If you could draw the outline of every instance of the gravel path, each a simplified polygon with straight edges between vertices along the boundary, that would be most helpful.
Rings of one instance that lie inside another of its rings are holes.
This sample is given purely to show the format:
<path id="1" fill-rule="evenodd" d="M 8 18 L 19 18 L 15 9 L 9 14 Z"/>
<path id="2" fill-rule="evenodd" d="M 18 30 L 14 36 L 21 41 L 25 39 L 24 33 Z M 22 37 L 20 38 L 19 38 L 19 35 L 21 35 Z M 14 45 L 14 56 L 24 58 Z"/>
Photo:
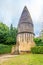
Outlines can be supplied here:
<path id="1" fill-rule="evenodd" d="M 17 56 L 18 55 L 1 55 L 0 58 L 0 64 L 4 61 L 9 59 L 9 58 Z"/>

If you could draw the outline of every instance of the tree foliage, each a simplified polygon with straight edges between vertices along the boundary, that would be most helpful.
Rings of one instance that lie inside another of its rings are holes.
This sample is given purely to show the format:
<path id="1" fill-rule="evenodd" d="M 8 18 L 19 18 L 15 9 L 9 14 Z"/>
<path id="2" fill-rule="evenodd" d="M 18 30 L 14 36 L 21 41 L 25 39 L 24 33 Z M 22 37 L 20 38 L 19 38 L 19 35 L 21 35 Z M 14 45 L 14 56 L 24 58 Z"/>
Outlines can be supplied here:
<path id="1" fill-rule="evenodd" d="M 40 36 L 43 41 L 43 30 L 41 30 Z"/>
<path id="2" fill-rule="evenodd" d="M 5 25 L 6 24 L 0 23 L 0 43 L 4 43 L 6 40 L 6 36 L 8 32 L 9 28 Z"/>
<path id="3" fill-rule="evenodd" d="M 31 48 L 31 52 L 35 54 L 43 54 L 43 46 L 38 46 Z"/>
<path id="4" fill-rule="evenodd" d="M 6 42 L 8 44 L 16 44 L 16 40 L 17 32 L 17 28 L 13 27 L 13 25 L 11 23 L 10 29 L 8 35 L 6 39 L 7 39 Z"/>
<path id="5" fill-rule="evenodd" d="M 6 44 L 11 44 L 9 45 L 14 44 L 16 44 L 16 40 L 17 32 L 17 28 L 13 27 L 12 23 L 10 27 L 10 28 L 4 24 L 2 23 L 0 23 L 0 45 L 1 43 Z"/>
<path id="6" fill-rule="evenodd" d="M 43 42 L 41 38 L 34 38 L 34 40 L 37 46 L 43 46 Z"/>
<path id="7" fill-rule="evenodd" d="M 34 38 L 34 40 L 36 44 L 36 46 L 32 48 L 31 47 L 31 52 L 37 54 L 43 54 L 43 43 L 42 38 Z"/>

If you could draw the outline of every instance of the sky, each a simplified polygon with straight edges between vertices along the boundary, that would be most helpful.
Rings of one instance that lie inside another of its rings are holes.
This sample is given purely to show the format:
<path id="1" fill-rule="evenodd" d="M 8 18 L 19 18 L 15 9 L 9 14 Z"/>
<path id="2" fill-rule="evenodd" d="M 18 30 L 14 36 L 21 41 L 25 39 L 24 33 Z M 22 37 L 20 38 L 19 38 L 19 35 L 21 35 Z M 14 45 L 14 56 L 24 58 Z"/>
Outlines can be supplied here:
<path id="1" fill-rule="evenodd" d="M 21 14 L 23 10 L 24 6 L 27 6 L 28 9 L 32 18 L 34 26 L 34 32 L 37 37 L 39 35 L 42 24 L 40 23 L 43 23 L 43 0 L 0 0 L 0 22 L 2 22 L 8 26 L 11 26 L 9 25 L 13 24 L 13 26 L 17 27 Z"/>

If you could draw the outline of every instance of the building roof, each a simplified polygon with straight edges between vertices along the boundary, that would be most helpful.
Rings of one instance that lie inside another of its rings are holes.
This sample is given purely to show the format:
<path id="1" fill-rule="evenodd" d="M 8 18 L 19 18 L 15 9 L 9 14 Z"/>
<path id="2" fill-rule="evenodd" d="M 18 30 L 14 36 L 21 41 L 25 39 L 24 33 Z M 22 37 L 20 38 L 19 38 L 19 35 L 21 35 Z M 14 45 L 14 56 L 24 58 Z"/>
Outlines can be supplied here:
<path id="1" fill-rule="evenodd" d="M 23 22 L 27 22 L 33 24 L 30 14 L 26 6 L 25 6 L 21 15 L 19 22 L 19 24 Z"/>
<path id="2" fill-rule="evenodd" d="M 33 34 L 33 23 L 29 12 L 26 6 L 25 6 L 21 15 L 18 26 L 18 32 L 32 32 Z"/>

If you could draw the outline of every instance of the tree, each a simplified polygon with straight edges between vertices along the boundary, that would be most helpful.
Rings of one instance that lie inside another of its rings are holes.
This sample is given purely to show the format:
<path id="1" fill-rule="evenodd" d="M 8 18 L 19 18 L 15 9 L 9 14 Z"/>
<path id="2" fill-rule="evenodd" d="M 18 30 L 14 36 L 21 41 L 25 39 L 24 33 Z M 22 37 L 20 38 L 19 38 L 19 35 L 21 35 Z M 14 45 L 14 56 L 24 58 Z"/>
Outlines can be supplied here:
<path id="1" fill-rule="evenodd" d="M 43 30 L 41 30 L 40 36 L 43 41 Z"/>
<path id="2" fill-rule="evenodd" d="M 0 44 L 8 44 L 6 45 L 16 44 L 16 40 L 17 32 L 17 28 L 13 27 L 12 23 L 10 27 L 10 28 L 4 24 L 2 23 L 0 23 Z"/>
<path id="3" fill-rule="evenodd" d="M 34 38 L 34 42 L 35 42 L 37 46 L 43 46 L 43 43 L 41 38 Z"/>
<path id="4" fill-rule="evenodd" d="M 6 44 L 16 44 L 16 40 L 17 32 L 17 28 L 13 27 L 13 25 L 11 24 L 9 32 L 6 40 Z"/>
<path id="5" fill-rule="evenodd" d="M 7 32 L 8 34 L 9 29 L 5 24 L 1 23 L 0 24 L 0 43 L 5 43 L 6 37 Z"/>

